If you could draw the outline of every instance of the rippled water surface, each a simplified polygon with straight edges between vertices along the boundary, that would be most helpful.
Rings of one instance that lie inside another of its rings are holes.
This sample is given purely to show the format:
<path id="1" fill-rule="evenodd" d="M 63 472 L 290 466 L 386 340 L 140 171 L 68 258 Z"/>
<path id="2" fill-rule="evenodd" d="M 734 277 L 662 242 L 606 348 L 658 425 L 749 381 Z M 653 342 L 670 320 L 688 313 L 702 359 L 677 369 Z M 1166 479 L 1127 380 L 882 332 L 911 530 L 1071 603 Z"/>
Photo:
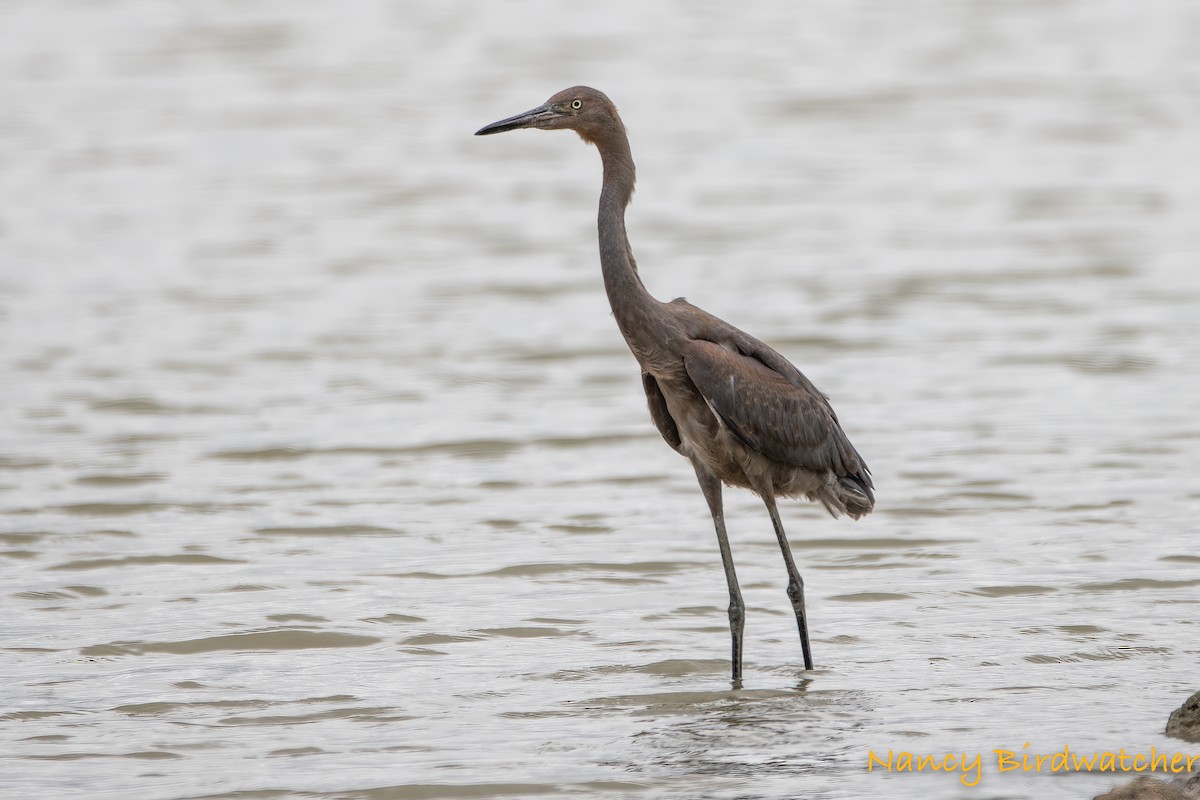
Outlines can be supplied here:
<path id="1" fill-rule="evenodd" d="M 997 771 L 991 751 L 1186 750 L 1161 734 L 1167 713 L 1200 685 L 1200 421 L 1200 8 L 1186 0 L 687 3 L 208 2 L 10 0 L 0 11 L 0 537 L 4 550 L 0 787 L 6 797 L 333 799 L 500 797 L 809 798 L 1092 797 L 1122 776 Z M 782 509 L 808 588 L 817 670 L 804 673 L 769 519 L 754 496 L 730 491 L 726 509 L 748 609 L 746 688 L 730 690 L 724 585 L 710 520 L 689 466 L 660 442 L 602 291 L 594 241 L 599 159 L 574 136 L 526 131 L 477 140 L 472 131 L 581 82 L 615 98 L 629 127 L 642 184 L 630 214 L 631 237 L 651 292 L 689 299 L 777 346 L 827 392 L 877 478 L 878 511 L 856 524 L 795 502 Z M 985 753 L 981 785 L 967 790 L 955 775 L 867 773 L 868 752 Z"/>

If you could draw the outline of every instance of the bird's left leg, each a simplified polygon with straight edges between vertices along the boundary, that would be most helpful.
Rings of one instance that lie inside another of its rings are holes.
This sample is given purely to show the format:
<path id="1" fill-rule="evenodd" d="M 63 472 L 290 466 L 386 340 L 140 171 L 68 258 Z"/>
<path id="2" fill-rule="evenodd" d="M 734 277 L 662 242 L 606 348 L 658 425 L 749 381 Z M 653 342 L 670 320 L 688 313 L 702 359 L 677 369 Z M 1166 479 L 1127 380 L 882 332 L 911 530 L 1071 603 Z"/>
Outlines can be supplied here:
<path id="1" fill-rule="evenodd" d="M 789 578 L 787 593 L 793 607 L 799 631 L 805 667 L 806 671 L 814 668 L 809 637 L 804 596 L 804 583 L 793 559 L 790 548 L 776 505 L 773 493 L 763 491 L 762 496 L 772 521 L 785 563 Z"/>

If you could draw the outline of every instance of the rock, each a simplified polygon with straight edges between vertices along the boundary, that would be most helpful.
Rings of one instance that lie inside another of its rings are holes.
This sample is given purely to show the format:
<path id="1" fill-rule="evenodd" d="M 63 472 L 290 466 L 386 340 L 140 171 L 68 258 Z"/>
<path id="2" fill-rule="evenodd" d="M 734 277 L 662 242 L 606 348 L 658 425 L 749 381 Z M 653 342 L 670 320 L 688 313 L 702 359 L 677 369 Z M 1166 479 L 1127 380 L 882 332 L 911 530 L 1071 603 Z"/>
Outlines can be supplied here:
<path id="1" fill-rule="evenodd" d="M 1158 780 L 1143 776 L 1130 783 L 1098 796 L 1093 800 L 1200 800 L 1200 771 L 1191 775 L 1180 776 L 1169 782 Z M 1182 706 L 1170 714 L 1166 728 L 1166 735 L 1191 742 L 1200 742 L 1200 692 L 1196 692 L 1184 702 Z"/>
<path id="2" fill-rule="evenodd" d="M 1200 743 L 1200 692 L 1196 692 L 1183 703 L 1181 707 L 1172 712 L 1169 717 L 1166 728 L 1166 735 L 1186 741 Z"/>
<path id="3" fill-rule="evenodd" d="M 1177 786 L 1166 782 L 1145 777 L 1140 777 L 1131 783 L 1115 788 L 1104 794 L 1096 796 L 1093 800 L 1192 800 L 1193 795 L 1189 795 Z"/>

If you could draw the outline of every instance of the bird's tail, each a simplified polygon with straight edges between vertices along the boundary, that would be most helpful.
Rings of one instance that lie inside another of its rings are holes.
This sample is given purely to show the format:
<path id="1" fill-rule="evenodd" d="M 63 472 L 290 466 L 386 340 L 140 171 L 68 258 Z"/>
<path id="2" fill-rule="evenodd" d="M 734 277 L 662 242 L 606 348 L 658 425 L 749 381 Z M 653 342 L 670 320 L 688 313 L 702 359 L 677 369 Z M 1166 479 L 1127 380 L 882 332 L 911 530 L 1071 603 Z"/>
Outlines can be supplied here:
<path id="1" fill-rule="evenodd" d="M 858 519 L 868 514 L 873 510 L 875 503 L 872 480 L 868 471 L 864 468 L 852 475 L 836 476 L 830 474 L 823 491 L 818 498 L 830 514 L 835 518 L 842 514 Z"/>

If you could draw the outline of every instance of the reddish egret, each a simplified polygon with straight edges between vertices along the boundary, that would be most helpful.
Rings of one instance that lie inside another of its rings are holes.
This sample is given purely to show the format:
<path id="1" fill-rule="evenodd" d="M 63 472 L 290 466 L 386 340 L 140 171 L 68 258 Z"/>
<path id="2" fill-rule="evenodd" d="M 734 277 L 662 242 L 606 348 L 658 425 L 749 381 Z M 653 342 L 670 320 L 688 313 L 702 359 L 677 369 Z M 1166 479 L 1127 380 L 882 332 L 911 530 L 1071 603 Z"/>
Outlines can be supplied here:
<path id="1" fill-rule="evenodd" d="M 635 169 L 625 129 L 613 103 L 603 93 L 585 86 L 561 91 L 539 107 L 481 128 L 477 136 L 519 129 L 572 130 L 598 148 L 604 168 L 598 219 L 600 260 L 605 288 L 618 326 L 639 365 L 651 416 L 666 443 L 692 463 L 714 522 L 730 598 L 728 610 L 732 642 L 732 677 L 736 686 L 741 680 L 745 610 L 736 576 L 723 515 L 722 484 L 749 489 L 761 497 L 769 513 L 789 577 L 787 592 L 797 620 L 806 671 L 813 668 L 801 576 L 794 562 L 776 504 L 776 496 L 802 497 L 821 502 L 831 515 L 845 514 L 856 519 L 871 512 L 874 506 L 873 485 L 867 465 L 847 438 L 827 398 L 790 362 L 766 344 L 680 298 L 667 303 L 654 299 L 642 284 L 626 233 L 624 215 L 634 189 Z"/>

